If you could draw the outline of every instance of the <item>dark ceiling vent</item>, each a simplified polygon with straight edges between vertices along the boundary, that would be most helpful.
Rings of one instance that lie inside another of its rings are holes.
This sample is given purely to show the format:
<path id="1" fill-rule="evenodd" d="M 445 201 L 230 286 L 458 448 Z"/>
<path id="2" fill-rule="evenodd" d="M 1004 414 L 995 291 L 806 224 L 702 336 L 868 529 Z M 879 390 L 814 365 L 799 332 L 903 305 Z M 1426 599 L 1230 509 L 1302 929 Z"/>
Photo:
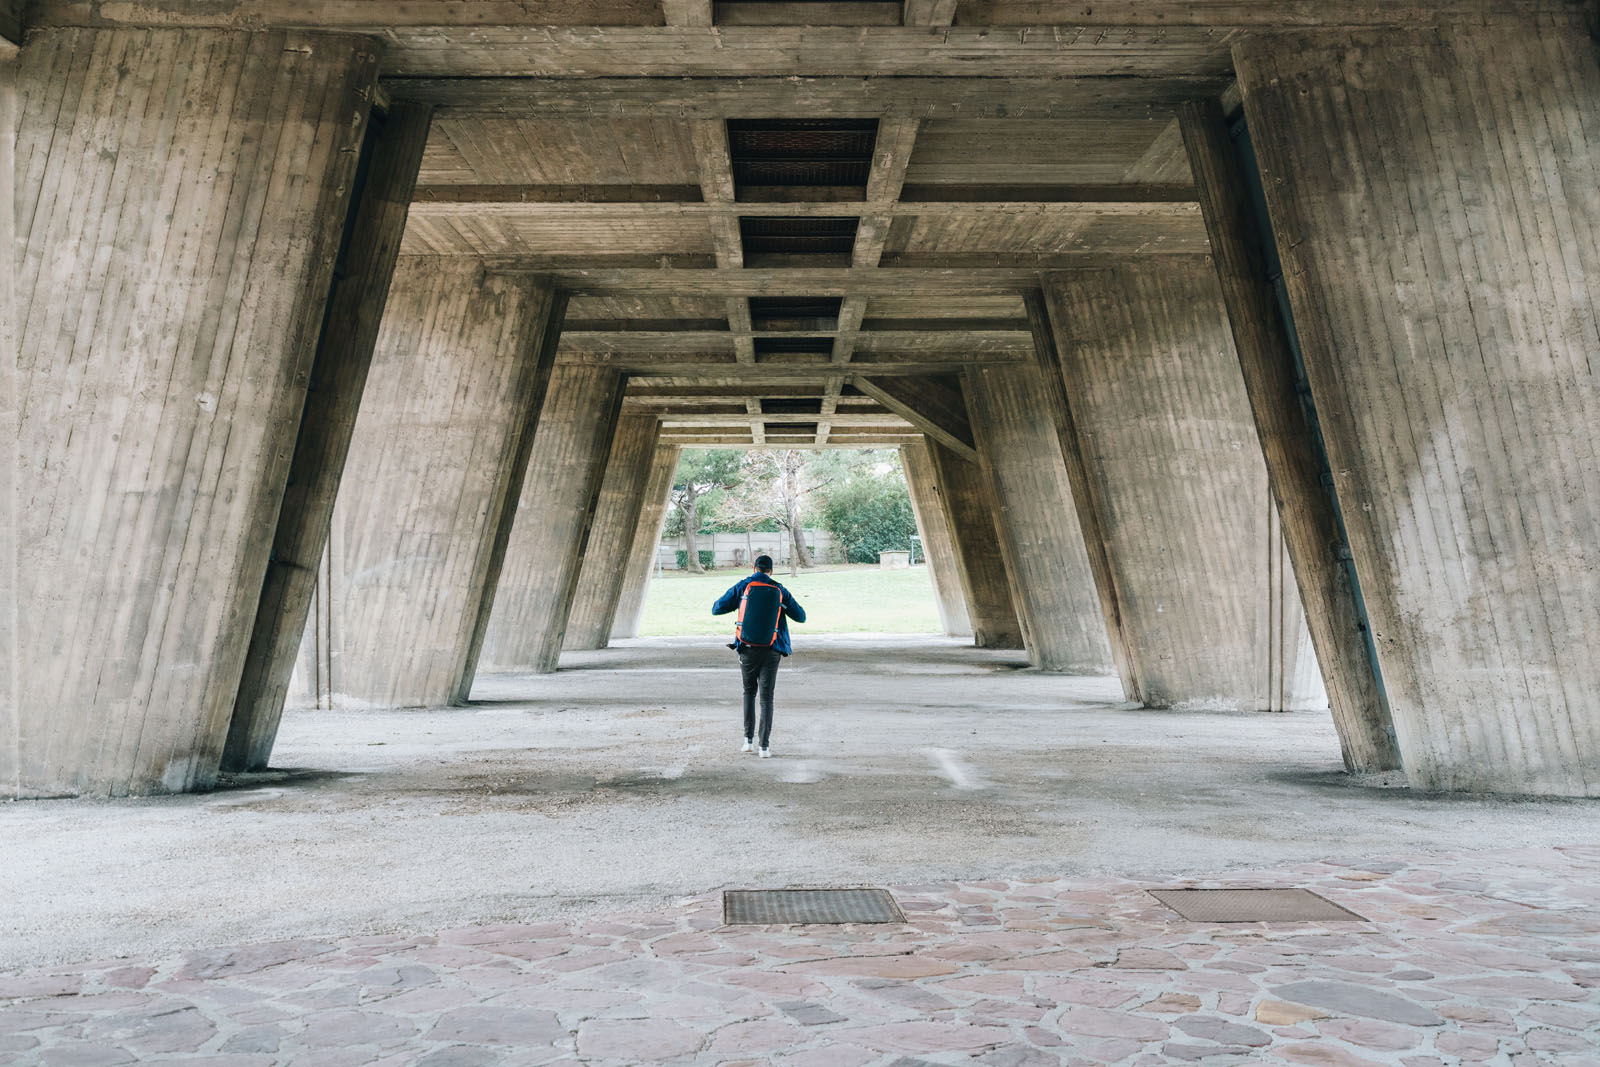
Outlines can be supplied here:
<path id="1" fill-rule="evenodd" d="M 858 187 L 865 191 L 874 151 L 877 119 L 732 119 L 727 122 L 731 163 L 736 189 L 755 186 Z"/>
<path id="2" fill-rule="evenodd" d="M 793 435 L 797 436 L 814 437 L 818 431 L 818 424 L 814 422 L 788 422 L 782 423 L 770 422 L 765 425 L 765 431 L 768 437 Z"/>
<path id="3" fill-rule="evenodd" d="M 762 414 L 813 415 L 820 415 L 822 411 L 822 398 L 766 398 L 761 401 Z"/>
<path id="4" fill-rule="evenodd" d="M 752 328 L 759 331 L 781 330 L 790 331 L 823 330 L 828 331 L 836 330 L 842 303 L 841 297 L 750 297 L 749 304 Z"/>
<path id="5" fill-rule="evenodd" d="M 853 217 L 740 216 L 742 246 L 745 254 L 782 254 L 787 255 L 840 254 L 849 255 L 852 251 L 859 218 Z"/>
<path id="6" fill-rule="evenodd" d="M 757 337 L 753 339 L 754 352 L 757 357 L 781 354 L 832 354 L 834 346 L 834 339 L 826 337 L 778 338 Z"/>

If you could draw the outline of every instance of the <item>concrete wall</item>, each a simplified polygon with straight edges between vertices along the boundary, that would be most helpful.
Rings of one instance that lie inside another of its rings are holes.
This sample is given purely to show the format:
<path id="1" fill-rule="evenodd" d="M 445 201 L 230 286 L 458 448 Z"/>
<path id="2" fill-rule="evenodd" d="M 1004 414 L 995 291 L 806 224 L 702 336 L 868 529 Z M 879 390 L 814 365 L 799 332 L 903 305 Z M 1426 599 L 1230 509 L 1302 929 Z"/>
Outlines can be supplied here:
<path id="1" fill-rule="evenodd" d="M 985 478 L 992 484 L 999 507 L 996 518 L 1000 546 L 1032 663 L 1042 669 L 1091 674 L 1110 673 L 1113 669 L 1110 647 L 1056 429 L 1040 370 L 1029 363 L 970 370 L 966 377 L 966 396 Z"/>
<path id="2" fill-rule="evenodd" d="M 655 572 L 662 532 L 669 508 L 669 495 L 681 454 L 679 446 L 659 445 L 652 459 L 639 519 L 629 548 L 611 636 L 615 638 L 631 638 L 637 635 L 650 580 Z"/>
<path id="3" fill-rule="evenodd" d="M 920 442 L 901 447 L 902 465 L 932 581 L 942 629 L 948 636 L 972 638 L 973 632 L 962 590 L 953 537 L 939 496 L 932 456 L 927 443 Z"/>
<path id="4" fill-rule="evenodd" d="M 551 672 L 557 667 L 623 399 L 626 378 L 617 371 L 601 367 L 560 366 L 552 376 L 548 401 L 535 435 L 527 475 L 514 520 L 479 659 L 481 670 Z"/>
<path id="5" fill-rule="evenodd" d="M 18 66 L 20 113 L 16 148 L 18 449 L 16 605 L 23 620 L 13 664 L 22 682 L 1 780 L 13 794 L 144 793 L 204 788 L 215 780 L 283 491 L 376 73 L 376 49 L 365 38 L 194 30 L 45 30 L 32 35 Z"/>
<path id="6" fill-rule="evenodd" d="M 603 479 L 563 645 L 567 649 L 600 649 L 608 645 L 619 606 L 633 540 L 639 525 L 659 433 L 659 418 L 653 414 L 628 414 L 620 417 Z"/>
<path id="7" fill-rule="evenodd" d="M 538 416 L 550 370 L 548 327 L 560 311 L 548 285 L 528 276 L 491 274 L 475 260 L 432 261 L 424 257 L 402 257 L 395 276 L 332 524 L 329 568 L 319 595 L 328 598 L 328 634 L 308 625 L 307 641 L 326 650 L 317 676 L 323 681 L 322 703 L 358 706 L 439 706 L 459 700 L 471 676 L 472 641 L 492 582 L 502 514 L 521 488 L 518 458 Z"/>
<path id="8" fill-rule="evenodd" d="M 1571 30 L 1542 30 L 1531 23 L 1518 29 L 1382 35 L 1294 34 L 1248 43 L 1236 53 L 1246 107 L 1306 364 L 1371 624 L 1403 762 L 1413 783 L 1424 788 L 1600 795 L 1600 626 L 1600 387 L 1592 368 L 1600 343 L 1600 69 L 1592 42 Z"/>
<path id="9" fill-rule="evenodd" d="M 1132 663 L 1145 704 L 1264 710 L 1321 706 L 1325 695 L 1300 667 L 1311 648 L 1288 563 L 1216 277 L 1209 261 L 1193 256 L 1047 277 L 1045 294 L 1086 463 L 1099 484 L 1103 530 L 1115 575 Z"/>

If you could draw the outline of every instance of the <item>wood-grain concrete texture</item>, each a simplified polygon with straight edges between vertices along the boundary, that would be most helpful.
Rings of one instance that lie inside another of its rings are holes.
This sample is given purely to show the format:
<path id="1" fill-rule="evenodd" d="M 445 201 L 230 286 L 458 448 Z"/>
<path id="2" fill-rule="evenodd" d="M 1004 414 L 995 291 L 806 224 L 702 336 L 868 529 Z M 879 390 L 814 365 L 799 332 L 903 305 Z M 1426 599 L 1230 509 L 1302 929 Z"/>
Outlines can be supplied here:
<path id="1" fill-rule="evenodd" d="M 562 648 L 598 650 L 608 645 L 620 606 L 633 544 L 639 528 L 659 436 L 659 418 L 652 414 L 627 413 L 618 420 L 597 503 Z"/>
<path id="2" fill-rule="evenodd" d="M 13 252 L 0 262 L 0 380 L 0 795 L 19 795 L 21 725 L 18 702 L 21 667 L 18 644 L 18 544 L 20 529 L 18 510 L 18 461 L 19 427 L 16 316 L 17 295 Z M 14 192 L 14 165 L 17 104 L 15 46 L 10 39 L 0 43 L 0 206 L 12 202 Z M 0 249 L 15 250 L 15 212 L 0 209 Z"/>
<path id="3" fill-rule="evenodd" d="M 1313 706 L 1325 697 L 1304 669 L 1310 649 L 1300 602 L 1291 576 L 1216 276 L 1208 263 L 1184 262 L 1048 275 L 1045 290 L 1065 382 L 1086 461 L 1100 485 L 1101 518 L 1141 698 L 1148 707 L 1181 706 L 1271 710 Z"/>
<path id="4" fill-rule="evenodd" d="M 681 455 L 681 448 L 659 442 L 650 463 L 640 514 L 624 565 L 624 574 L 611 634 L 611 638 L 631 638 L 637 636 L 650 583 L 656 572 L 661 538 L 670 507 L 670 492 Z"/>
<path id="5" fill-rule="evenodd" d="M 1303 396 L 1293 338 L 1281 310 L 1269 265 L 1277 261 L 1262 235 L 1247 176 L 1220 104 L 1209 100 L 1180 108 L 1180 125 L 1206 219 L 1218 275 L 1285 542 L 1303 603 L 1347 769 L 1357 773 L 1400 768 L 1390 713 L 1377 678 L 1377 667 L 1368 645 L 1366 621 L 1351 570 L 1341 515 L 1331 488 L 1323 483 L 1327 463 L 1319 432 Z"/>
<path id="6" fill-rule="evenodd" d="M 231 772 L 265 769 L 269 759 L 316 590 L 318 568 L 324 561 L 332 515 L 401 241 L 431 118 L 429 107 L 402 103 L 371 119 L 356 192 L 318 346 L 267 571 L 224 752 L 221 769 Z"/>
<path id="7" fill-rule="evenodd" d="M 922 440 L 901 446 L 902 465 L 920 538 L 920 542 L 929 570 L 942 630 L 947 636 L 971 638 L 973 634 L 959 575 L 954 541 L 937 488 L 937 480 L 929 445 Z"/>
<path id="8" fill-rule="evenodd" d="M 1031 663 L 1042 669 L 1089 674 L 1110 673 L 1113 669 L 1111 651 L 1052 413 L 1040 368 L 1020 363 L 1012 367 L 975 369 L 967 373 L 965 393 L 980 457 L 980 469 L 993 488 L 998 507 L 995 517 L 999 540 Z"/>
<path id="9" fill-rule="evenodd" d="M 549 324 L 560 303 L 545 283 L 531 276 L 495 274 L 479 264 L 402 257 L 397 266 L 332 522 L 329 570 L 322 590 L 330 609 L 320 701 L 338 706 L 440 706 L 461 700 L 472 676 L 472 648 L 484 600 L 491 594 L 502 515 L 521 489 L 517 459 L 537 420 L 552 366 Z M 317 627 L 310 626 L 305 639 L 318 641 Z"/>
<path id="10" fill-rule="evenodd" d="M 1242 47 L 1236 58 L 1294 314 L 1408 777 L 1420 788 L 1600 795 L 1600 514 L 1600 387 L 1592 364 L 1600 345 L 1600 69 L 1591 40 L 1530 24 L 1512 29 L 1373 37 L 1345 33 L 1295 34 Z"/>
<path id="11" fill-rule="evenodd" d="M 377 71 L 377 48 L 364 38 L 272 32 L 62 30 L 35 33 L 19 56 L 15 183 L 17 305 L 14 316 L 19 397 L 16 609 L 22 619 L 12 669 L 21 682 L 3 780 L 17 794 L 128 794 L 205 788 L 215 780 L 281 500 Z"/>
<path id="12" fill-rule="evenodd" d="M 621 412 L 626 379 L 607 368 L 558 366 L 551 378 L 548 397 L 538 427 L 485 634 L 479 670 L 550 672 L 557 668 L 609 456 Z"/>
<path id="13" fill-rule="evenodd" d="M 938 442 L 926 438 L 932 462 L 938 499 L 955 547 L 955 567 L 976 647 L 1018 649 L 1025 648 L 1022 629 L 996 527 L 997 504 L 992 484 L 984 478 L 978 464 L 969 461 Z"/>

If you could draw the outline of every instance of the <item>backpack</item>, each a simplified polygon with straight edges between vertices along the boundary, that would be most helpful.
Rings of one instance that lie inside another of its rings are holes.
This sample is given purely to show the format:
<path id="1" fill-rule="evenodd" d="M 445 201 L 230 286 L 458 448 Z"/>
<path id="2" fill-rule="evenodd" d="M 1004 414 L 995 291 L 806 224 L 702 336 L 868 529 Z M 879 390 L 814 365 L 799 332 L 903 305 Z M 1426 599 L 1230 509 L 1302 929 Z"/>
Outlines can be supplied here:
<path id="1" fill-rule="evenodd" d="M 741 597 L 736 624 L 736 641 L 749 647 L 764 648 L 773 646 L 777 639 L 782 613 L 782 589 L 775 583 L 751 580 Z"/>

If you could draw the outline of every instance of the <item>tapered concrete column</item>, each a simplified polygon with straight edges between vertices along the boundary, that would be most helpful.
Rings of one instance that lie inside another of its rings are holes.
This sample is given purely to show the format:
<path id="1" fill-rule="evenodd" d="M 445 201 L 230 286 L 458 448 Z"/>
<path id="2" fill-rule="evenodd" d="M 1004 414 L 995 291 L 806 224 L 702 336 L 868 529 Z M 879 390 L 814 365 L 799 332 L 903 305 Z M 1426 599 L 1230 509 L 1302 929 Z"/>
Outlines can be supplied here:
<path id="1" fill-rule="evenodd" d="M 954 542 L 938 492 L 933 460 L 928 443 L 920 442 L 901 446 L 902 464 L 914 513 L 931 577 L 942 629 L 947 636 L 972 638 L 973 632 L 962 590 Z"/>
<path id="2" fill-rule="evenodd" d="M 1180 124 L 1195 180 L 1246 388 L 1290 556 L 1347 768 L 1359 773 L 1400 767 L 1389 711 L 1377 679 L 1356 589 L 1345 561 L 1348 551 L 1336 500 L 1321 479 L 1326 466 L 1319 432 L 1300 393 L 1294 343 L 1281 313 L 1268 266 L 1276 253 L 1264 245 L 1246 179 L 1219 104 L 1211 100 L 1190 102 L 1180 109 Z"/>
<path id="3" fill-rule="evenodd" d="M 1322 705 L 1321 685 L 1300 668 L 1311 650 L 1294 582 L 1285 579 L 1287 561 L 1214 270 L 1205 257 L 1170 257 L 1125 267 L 1047 276 L 1045 289 L 1055 340 L 1086 464 L 1097 482 L 1101 521 L 1140 694 L 1147 705 L 1271 710 Z"/>
<path id="4" fill-rule="evenodd" d="M 609 644 L 634 539 L 645 502 L 646 490 L 661 423 L 655 414 L 625 414 L 619 420 L 604 475 L 563 644 L 564 649 L 600 649 Z"/>
<path id="5" fill-rule="evenodd" d="M 999 542 L 1032 663 L 1041 669 L 1091 674 L 1112 672 L 1112 656 L 1046 390 L 1041 370 L 1031 364 L 1019 364 L 970 370 L 966 378 L 966 395 L 984 476 L 992 484 L 999 507 L 996 516 Z"/>
<path id="6" fill-rule="evenodd" d="M 195 30 L 47 30 L 33 34 L 20 57 L 15 175 L 17 372 L 22 390 L 18 434 L 16 609 L 23 620 L 12 665 L 20 690 L 3 779 L 8 792 L 24 795 L 147 793 L 205 788 L 215 780 L 266 568 L 375 83 L 377 51 L 364 37 Z"/>
<path id="7" fill-rule="evenodd" d="M 549 400 L 534 440 L 528 475 L 512 529 L 482 648 L 480 670 L 552 672 L 556 670 L 621 409 L 625 377 L 605 367 L 560 366 L 552 377 Z"/>
<path id="8" fill-rule="evenodd" d="M 656 569 L 659 546 L 670 503 L 670 493 L 682 448 L 672 445 L 658 445 L 648 475 L 641 512 L 629 550 L 616 614 L 611 633 L 611 638 L 631 638 L 637 635 L 649 585 Z"/>
<path id="9" fill-rule="evenodd" d="M 222 762 L 225 771 L 257 770 L 267 766 L 317 585 L 316 568 L 324 562 L 327 534 L 431 122 L 431 107 L 400 103 L 369 123 L 365 163 L 320 339 L 273 546 Z"/>
<path id="10" fill-rule="evenodd" d="M 1519 26 L 1376 35 L 1294 33 L 1253 42 L 1235 54 L 1248 118 L 1302 353 L 1366 605 L 1404 767 L 1419 788 L 1600 795 L 1600 467 L 1600 385 L 1593 368 L 1600 341 L 1600 65 L 1591 40 L 1577 28 L 1542 28 L 1531 20 Z"/>
<path id="11" fill-rule="evenodd" d="M 17 569 L 20 518 L 17 495 L 19 427 L 19 396 L 17 367 L 15 213 L 7 208 L 14 203 L 14 152 L 17 108 L 15 45 L 8 39 L 0 41 L 0 256 L 0 347 L 0 796 L 19 796 L 21 726 L 18 699 L 21 687 L 17 603 L 20 592 Z"/>
<path id="12" fill-rule="evenodd" d="M 995 520 L 998 507 L 991 484 L 984 479 L 978 465 L 965 460 L 943 444 L 928 440 L 941 508 L 955 544 L 956 569 L 972 628 L 974 644 L 980 647 L 1021 649 L 1025 646 L 999 541 Z"/>
<path id="13" fill-rule="evenodd" d="M 461 700 L 472 673 L 473 642 L 496 572 L 504 516 L 520 492 L 527 451 L 548 384 L 563 303 L 541 279 L 487 272 L 476 260 L 407 256 L 399 261 L 350 449 L 330 535 L 330 561 L 319 592 L 329 607 L 324 630 L 308 626 L 306 640 L 321 643 L 319 702 L 336 706 L 443 706 Z"/>

